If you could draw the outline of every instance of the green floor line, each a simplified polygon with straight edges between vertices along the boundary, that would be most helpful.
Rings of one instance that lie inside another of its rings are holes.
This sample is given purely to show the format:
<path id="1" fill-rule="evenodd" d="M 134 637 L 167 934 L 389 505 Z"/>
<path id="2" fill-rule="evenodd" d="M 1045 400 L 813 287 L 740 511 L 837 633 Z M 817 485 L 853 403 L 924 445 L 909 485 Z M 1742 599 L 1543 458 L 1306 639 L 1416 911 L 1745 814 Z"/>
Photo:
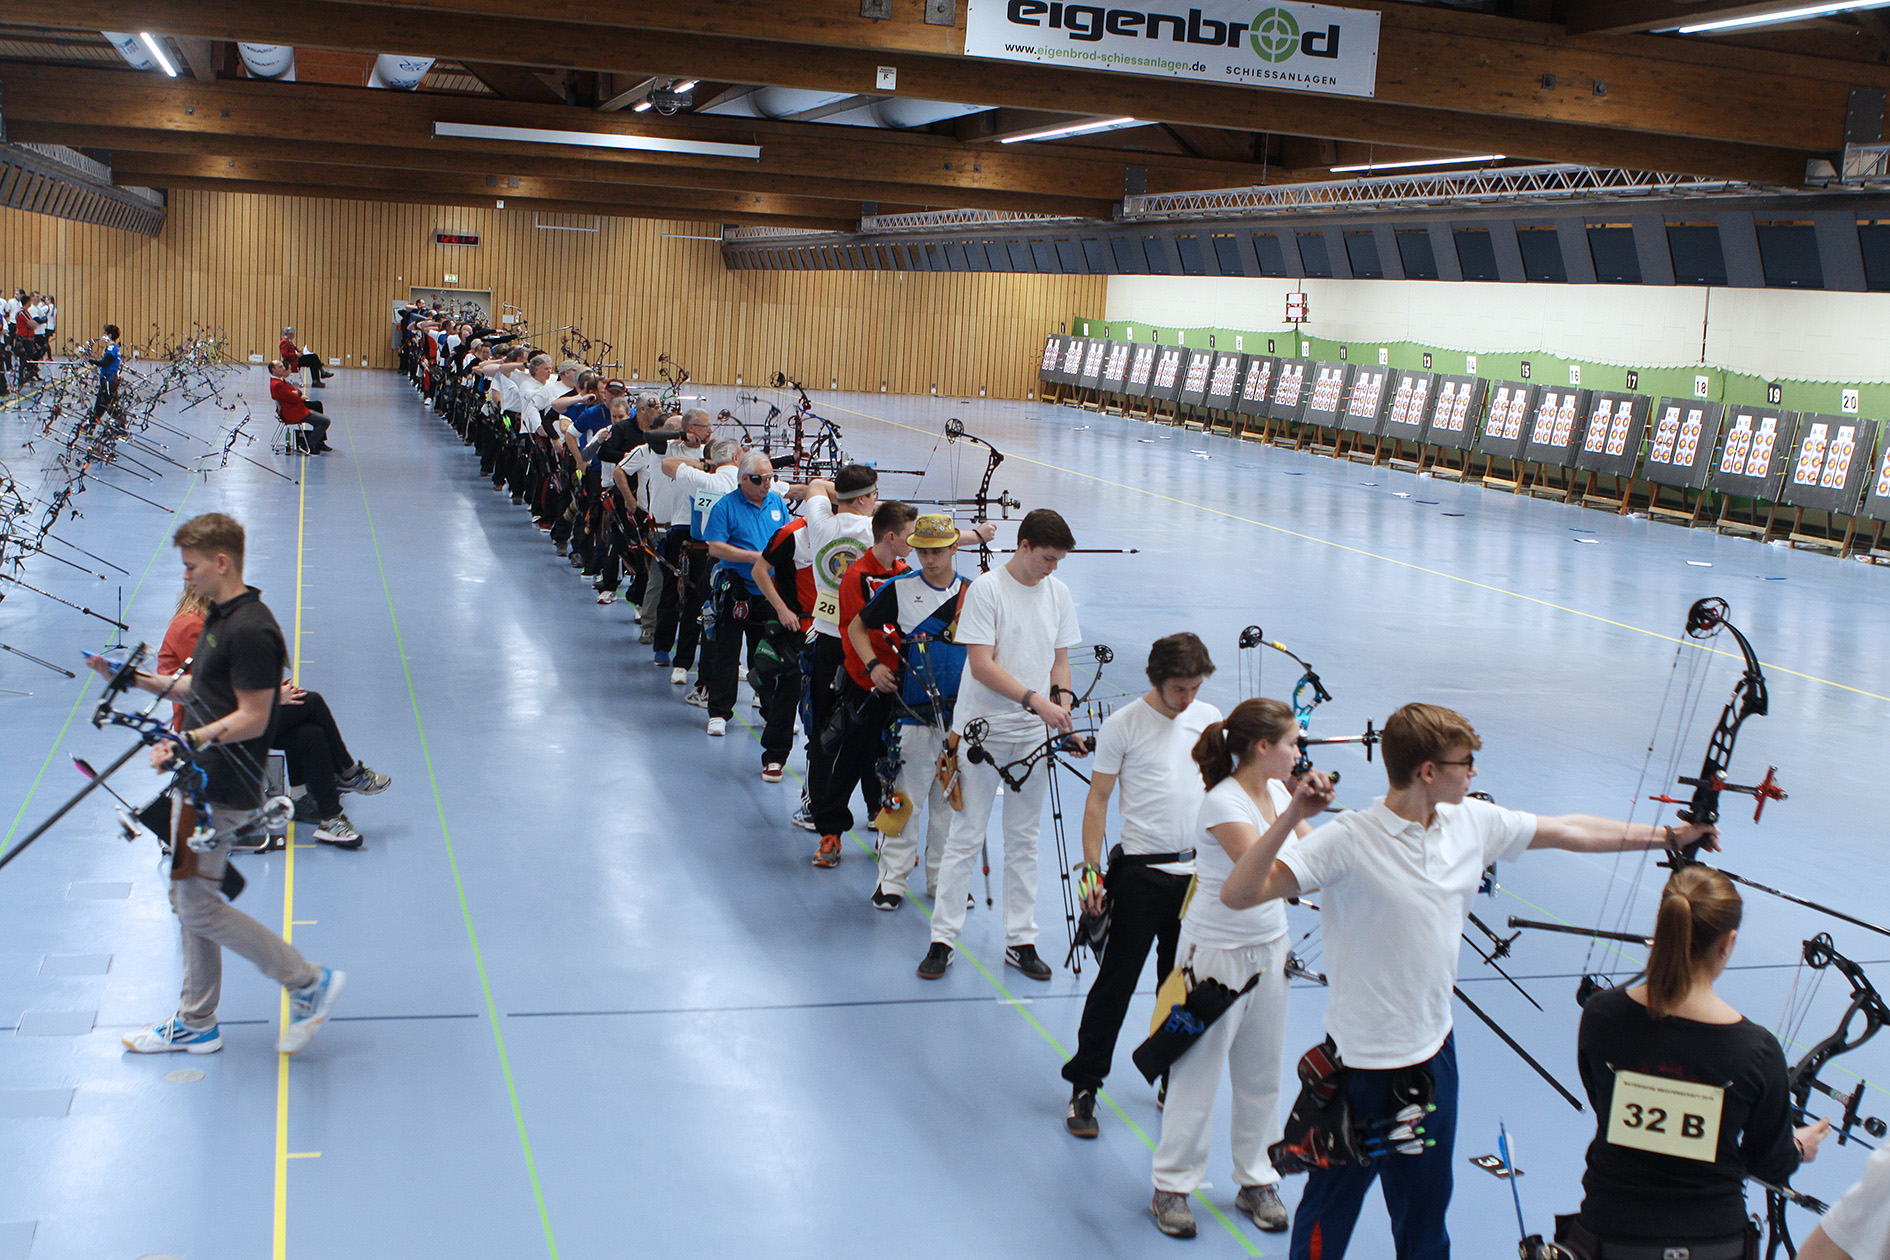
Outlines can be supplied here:
<path id="1" fill-rule="evenodd" d="M 1067 1062 L 1072 1056 L 978 957 L 960 944 L 953 947 L 956 953 L 971 963 L 1003 998 L 1003 1002 L 1023 1018 L 1056 1053 L 1061 1061 Z M 1265 1254 L 1198 1189 L 1193 1196 L 1207 1211 L 1242 1247 L 1248 1255 L 1258 1257 Z M 1098 1096 L 1124 1124 L 1126 1128 L 1152 1152 L 1158 1144 L 1123 1109 L 1107 1090 L 1098 1090 Z M 877 858 L 876 850 L 853 829 L 845 833 L 862 851 Z M 910 891 L 906 896 L 928 919 L 932 917 L 932 908 Z M 736 721 L 760 744 L 760 732 L 744 718 L 737 716 Z M 784 766 L 783 770 L 806 789 L 805 777 L 790 767 Z"/>
<path id="2" fill-rule="evenodd" d="M 7 852 L 46 772 L 52 763 L 64 741 L 74 718 L 86 700 L 91 683 L 98 676 L 89 671 L 82 676 L 77 696 L 29 787 L 4 836 L 0 836 L 0 854 Z M 131 608 L 157 560 L 169 546 L 170 531 L 167 525 L 166 533 L 141 572 L 129 599 L 124 603 L 124 611 Z M 175 511 L 180 514 L 202 476 L 194 469 L 188 475 L 185 492 Z"/>
<path id="3" fill-rule="evenodd" d="M 354 465 L 370 533 L 370 538 L 399 657 L 455 889 L 494 1039 L 515 1124 L 549 1255 L 557 1260 L 559 1253 L 503 1035 L 500 1020 L 466 894 L 443 803 L 403 639 L 395 610 L 358 455 L 351 421 L 343 417 L 350 441 L 350 457 Z"/>

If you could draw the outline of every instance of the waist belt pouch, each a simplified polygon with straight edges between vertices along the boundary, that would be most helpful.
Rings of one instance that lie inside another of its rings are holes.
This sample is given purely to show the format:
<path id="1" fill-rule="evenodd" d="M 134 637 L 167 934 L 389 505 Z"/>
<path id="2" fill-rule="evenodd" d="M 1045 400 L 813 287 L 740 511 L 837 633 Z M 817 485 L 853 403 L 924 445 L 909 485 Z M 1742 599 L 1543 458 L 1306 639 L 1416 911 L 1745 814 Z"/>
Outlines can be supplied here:
<path id="1" fill-rule="evenodd" d="M 1301 1089 L 1283 1127 L 1283 1139 L 1268 1148 L 1269 1157 L 1277 1172 L 1287 1175 L 1340 1165 L 1363 1162 L 1354 1140 L 1353 1127 L 1346 1091 L 1347 1070 L 1341 1061 L 1334 1042 L 1329 1038 L 1302 1055 L 1298 1067 Z"/>
<path id="2" fill-rule="evenodd" d="M 1214 979 L 1200 980 L 1193 985 L 1184 1004 L 1173 1006 L 1161 1025 L 1133 1052 L 1132 1061 L 1151 1084 L 1161 1076 L 1198 1041 L 1201 1036 L 1241 997 L 1256 985 L 1259 978 L 1257 974 L 1237 991 Z"/>

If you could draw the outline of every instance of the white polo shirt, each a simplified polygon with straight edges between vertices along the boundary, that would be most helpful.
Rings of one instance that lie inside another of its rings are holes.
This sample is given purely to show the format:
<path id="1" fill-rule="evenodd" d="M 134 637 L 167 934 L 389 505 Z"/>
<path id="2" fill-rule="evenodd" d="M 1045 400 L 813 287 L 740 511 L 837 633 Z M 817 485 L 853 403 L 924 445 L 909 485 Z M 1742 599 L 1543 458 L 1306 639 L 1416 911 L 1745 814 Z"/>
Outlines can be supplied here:
<path id="1" fill-rule="evenodd" d="M 1324 1023 L 1347 1065 L 1362 1069 L 1391 1069 L 1422 1062 L 1440 1050 L 1453 1025 L 1452 998 L 1463 926 L 1485 868 L 1492 862 L 1515 860 L 1536 837 L 1536 817 L 1470 798 L 1455 806 L 1440 805 L 1430 829 L 1392 813 L 1380 796 L 1368 810 L 1346 812 L 1302 838 L 1289 839 L 1279 855 L 1305 892 L 1319 891 L 1324 949 L 1331 989 Z"/>

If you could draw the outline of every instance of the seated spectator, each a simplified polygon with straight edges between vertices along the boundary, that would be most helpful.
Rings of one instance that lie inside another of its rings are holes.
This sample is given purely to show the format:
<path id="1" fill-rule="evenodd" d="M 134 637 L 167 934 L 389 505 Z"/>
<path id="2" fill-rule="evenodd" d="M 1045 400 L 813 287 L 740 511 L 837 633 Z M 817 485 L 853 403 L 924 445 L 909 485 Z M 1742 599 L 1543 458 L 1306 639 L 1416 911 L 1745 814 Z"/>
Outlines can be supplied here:
<path id="1" fill-rule="evenodd" d="M 270 393 L 278 408 L 278 420 L 284 424 L 308 424 L 313 431 L 314 442 L 307 452 L 312 455 L 327 454 L 332 448 L 326 440 L 330 421 L 324 416 L 322 403 L 308 401 L 301 390 L 288 379 L 290 367 L 280 359 L 270 363 Z"/>

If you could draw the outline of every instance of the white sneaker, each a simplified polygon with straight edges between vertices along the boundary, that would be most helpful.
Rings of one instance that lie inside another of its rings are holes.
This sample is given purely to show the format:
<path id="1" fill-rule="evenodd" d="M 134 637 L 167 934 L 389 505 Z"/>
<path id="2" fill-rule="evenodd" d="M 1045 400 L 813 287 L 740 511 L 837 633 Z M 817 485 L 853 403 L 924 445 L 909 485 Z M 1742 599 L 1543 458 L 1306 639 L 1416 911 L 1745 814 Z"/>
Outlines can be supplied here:
<path id="1" fill-rule="evenodd" d="M 345 973 L 323 967 L 317 980 L 304 988 L 290 991 L 290 1018 L 279 1036 L 277 1047 L 278 1053 L 293 1054 L 306 1046 L 327 1018 L 345 983 Z"/>
<path id="2" fill-rule="evenodd" d="M 714 737 L 721 737 L 726 735 L 727 719 L 719 717 L 713 717 L 708 720 L 707 727 L 707 735 Z"/>
<path id="3" fill-rule="evenodd" d="M 678 666 L 671 669 L 669 681 L 672 685 L 684 685 L 688 679 L 688 672 L 685 668 Z"/>
<path id="4" fill-rule="evenodd" d="M 198 1054 L 214 1053 L 222 1048 L 219 1029 L 214 1024 L 209 1030 L 195 1031 L 187 1029 L 177 1017 L 151 1028 L 123 1036 L 121 1041 L 129 1052 L 145 1054 L 175 1052 Z"/>

